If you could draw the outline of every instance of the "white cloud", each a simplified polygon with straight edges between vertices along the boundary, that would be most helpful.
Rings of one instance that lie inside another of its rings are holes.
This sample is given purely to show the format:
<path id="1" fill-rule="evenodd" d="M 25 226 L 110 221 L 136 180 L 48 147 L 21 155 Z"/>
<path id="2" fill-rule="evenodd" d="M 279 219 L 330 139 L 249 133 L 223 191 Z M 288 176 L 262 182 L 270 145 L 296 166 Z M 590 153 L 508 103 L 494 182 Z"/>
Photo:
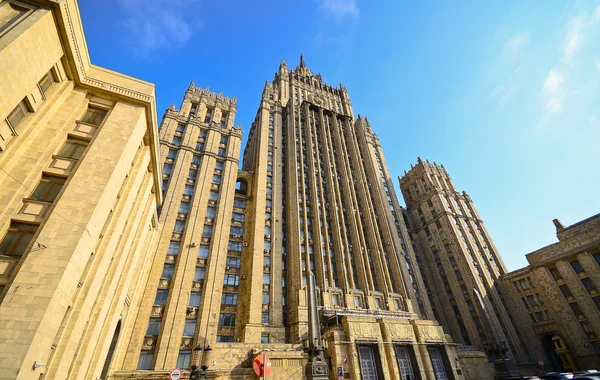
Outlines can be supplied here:
<path id="1" fill-rule="evenodd" d="M 586 25 L 586 22 L 583 16 L 578 17 L 574 18 L 567 24 L 567 30 L 565 40 L 562 47 L 562 51 L 564 59 L 570 59 L 575 53 L 580 46 L 584 35 L 583 30 Z"/>
<path id="2" fill-rule="evenodd" d="M 131 48 L 138 54 L 146 57 L 162 49 L 184 45 L 192 37 L 196 23 L 187 16 L 186 8 L 195 3 L 194 0 L 182 3 L 171 0 L 117 0 L 124 9 L 125 18 L 120 21 L 127 34 L 124 39 L 129 41 Z"/>
<path id="3" fill-rule="evenodd" d="M 522 32 L 505 42 L 503 49 L 502 55 L 504 59 L 510 60 L 514 60 L 517 55 L 530 43 L 530 36 L 529 32 Z"/>
<path id="4" fill-rule="evenodd" d="M 540 95 L 544 98 L 546 110 L 553 114 L 559 113 L 562 111 L 564 96 L 565 98 L 565 90 L 563 85 L 566 79 L 554 68 L 550 70 L 540 93 Z"/>
<path id="5" fill-rule="evenodd" d="M 343 18 L 347 16 L 352 17 L 359 17 L 359 12 L 356 0 L 320 0 L 321 9 L 326 13 L 333 15 L 338 20 Z"/>

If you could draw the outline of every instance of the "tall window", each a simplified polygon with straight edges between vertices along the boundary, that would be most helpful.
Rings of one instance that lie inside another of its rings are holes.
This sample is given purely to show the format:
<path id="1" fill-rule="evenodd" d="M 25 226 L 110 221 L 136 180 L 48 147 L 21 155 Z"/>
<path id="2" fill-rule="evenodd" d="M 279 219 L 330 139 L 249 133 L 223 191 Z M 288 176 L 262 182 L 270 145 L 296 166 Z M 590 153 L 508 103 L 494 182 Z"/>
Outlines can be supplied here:
<path id="1" fill-rule="evenodd" d="M 87 146 L 87 142 L 80 140 L 71 138 L 65 143 L 59 152 L 58 155 L 62 157 L 74 159 L 80 159 Z"/>
<path id="2" fill-rule="evenodd" d="M 16 128 L 16 127 L 25 117 L 29 113 L 30 108 L 27 103 L 25 99 L 24 99 L 14 108 L 8 116 L 7 119 L 12 127 L 12 128 Z"/>
<path id="3" fill-rule="evenodd" d="M 237 305 L 237 294 L 233 293 L 223 293 L 222 296 L 222 301 L 221 303 L 225 305 Z"/>
<path id="4" fill-rule="evenodd" d="M 193 337 L 195 333 L 196 327 L 196 320 L 186 320 L 185 323 L 183 334 L 183 336 Z"/>
<path id="5" fill-rule="evenodd" d="M 38 226 L 16 223 L 11 223 L 11 225 L 0 244 L 0 255 L 15 256 L 21 256 L 23 255 L 33 236 L 37 230 Z"/>
<path id="6" fill-rule="evenodd" d="M 200 281 L 204 280 L 205 276 L 205 268 L 200 267 L 196 267 L 195 270 L 194 277 L 194 281 Z"/>
<path id="7" fill-rule="evenodd" d="M 208 224 L 205 224 L 203 228 L 202 235 L 204 237 L 211 237 L 213 232 L 213 226 Z"/>
<path id="8" fill-rule="evenodd" d="M 198 253 L 198 257 L 203 258 L 207 258 L 209 254 L 209 246 L 207 245 L 200 245 L 199 251 Z"/>
<path id="9" fill-rule="evenodd" d="M 153 351 L 143 350 L 140 355 L 137 368 L 139 370 L 150 370 L 152 365 L 153 356 L 154 352 Z"/>
<path id="10" fill-rule="evenodd" d="M 180 350 L 177 362 L 177 368 L 184 369 L 188 369 L 190 366 L 191 354 L 191 350 Z"/>
<path id="11" fill-rule="evenodd" d="M 168 297 L 168 290 L 159 289 L 156 294 L 154 304 L 157 305 L 166 305 L 166 304 Z"/>
<path id="12" fill-rule="evenodd" d="M 227 274 L 224 277 L 224 285 L 238 286 L 239 284 L 239 275 Z"/>
<path id="13" fill-rule="evenodd" d="M 190 298 L 188 304 L 189 307 L 198 307 L 200 306 L 201 294 L 200 292 L 191 292 L 190 294 Z"/>
<path id="14" fill-rule="evenodd" d="M 44 175 L 34 191 L 31 195 L 30 198 L 40 201 L 52 203 L 56 198 L 62 187 L 67 179 Z"/>
<path id="15" fill-rule="evenodd" d="M 46 90 L 56 81 L 53 74 L 52 71 L 49 71 L 48 73 L 43 76 L 39 83 L 40 88 L 45 97 Z"/>
<path id="16" fill-rule="evenodd" d="M 168 254 L 175 255 L 177 255 L 179 251 L 180 247 L 180 242 L 176 241 L 170 241 L 169 249 L 168 250 Z"/>
<path id="17" fill-rule="evenodd" d="M 219 320 L 218 325 L 220 326 L 224 326 L 231 327 L 235 326 L 236 315 L 234 314 L 221 313 L 219 317 Z"/>
<path id="18" fill-rule="evenodd" d="M 97 107 L 91 106 L 89 106 L 88 109 L 85 114 L 81 120 L 83 122 L 84 122 L 98 126 L 101 124 L 105 117 L 107 113 L 107 111 L 103 109 Z"/>
<path id="19" fill-rule="evenodd" d="M 160 331 L 161 321 L 159 318 L 150 318 L 146 333 L 146 335 L 153 336 L 158 336 Z"/>

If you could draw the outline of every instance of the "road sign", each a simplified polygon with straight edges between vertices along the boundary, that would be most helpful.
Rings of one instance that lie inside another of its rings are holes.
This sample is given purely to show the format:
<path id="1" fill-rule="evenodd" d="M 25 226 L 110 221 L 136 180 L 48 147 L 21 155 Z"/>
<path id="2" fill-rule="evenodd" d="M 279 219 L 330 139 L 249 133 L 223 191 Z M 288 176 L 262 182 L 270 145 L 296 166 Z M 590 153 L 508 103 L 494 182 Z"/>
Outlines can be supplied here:
<path id="1" fill-rule="evenodd" d="M 176 368 L 177 369 L 173 369 L 170 374 L 170 380 L 180 380 L 182 376 L 182 372 L 180 369 Z"/>
<path id="2" fill-rule="evenodd" d="M 343 370 L 341 366 L 339 367 L 337 367 L 337 373 L 339 377 L 342 377 L 343 375 Z"/>
<path id="3" fill-rule="evenodd" d="M 260 377 L 267 376 L 271 374 L 272 368 L 270 359 L 265 355 L 263 354 L 259 354 L 254 358 L 253 363 L 253 368 L 255 373 Z M 264 371 L 263 373 L 263 369 L 264 367 Z"/>

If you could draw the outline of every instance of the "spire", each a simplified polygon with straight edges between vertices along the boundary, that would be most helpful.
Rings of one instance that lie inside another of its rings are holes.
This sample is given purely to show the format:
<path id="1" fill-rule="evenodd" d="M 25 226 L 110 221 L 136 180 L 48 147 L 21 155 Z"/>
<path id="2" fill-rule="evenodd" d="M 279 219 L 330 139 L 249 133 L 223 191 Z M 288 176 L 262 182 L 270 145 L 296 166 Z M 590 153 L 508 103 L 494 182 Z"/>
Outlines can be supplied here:
<path id="1" fill-rule="evenodd" d="M 306 67 L 303 55 L 301 53 L 300 60 L 300 66 L 301 68 L 305 68 Z"/>

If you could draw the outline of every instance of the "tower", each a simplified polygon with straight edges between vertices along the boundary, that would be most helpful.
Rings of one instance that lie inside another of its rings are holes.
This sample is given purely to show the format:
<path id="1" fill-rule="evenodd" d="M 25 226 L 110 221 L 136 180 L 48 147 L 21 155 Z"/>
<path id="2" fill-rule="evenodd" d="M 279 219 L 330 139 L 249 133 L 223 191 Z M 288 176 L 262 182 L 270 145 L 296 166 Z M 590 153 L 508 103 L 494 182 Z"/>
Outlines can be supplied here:
<path id="1" fill-rule="evenodd" d="M 116 379 L 179 368 L 186 370 L 198 364 L 208 346 L 213 350 L 208 368 L 219 376 L 232 377 L 250 371 L 254 354 L 265 353 L 275 363 L 285 363 L 273 368 L 279 378 L 326 377 L 328 364 L 352 377 L 387 378 L 393 373 L 406 375 L 449 374 L 457 372 L 456 354 L 439 324 L 435 324 L 415 254 L 397 201 L 379 141 L 366 117 L 355 118 L 346 87 L 330 87 L 302 61 L 293 71 L 282 61 L 272 82 L 266 82 L 243 154 L 242 169 L 237 169 L 242 130 L 233 126 L 236 101 L 190 85 L 178 110 L 173 105 L 165 112 L 160 129 L 164 202 L 160 211 L 161 232 L 142 300 L 136 306 L 137 316 L 127 324 L 127 334 L 117 346 L 123 365 L 113 373 Z"/>
<path id="2" fill-rule="evenodd" d="M 505 351 L 517 363 L 532 362 L 530 351 L 508 309 L 502 292 L 497 285 L 498 278 L 506 273 L 506 268 L 490 236 L 469 195 L 465 192 L 458 193 L 445 167 L 420 159 L 399 181 L 401 190 L 407 206 L 406 216 L 413 239 L 426 264 L 428 292 L 436 317 L 457 342 L 468 345 L 474 345 L 486 350 L 491 361 L 498 357 L 500 351 Z"/>

